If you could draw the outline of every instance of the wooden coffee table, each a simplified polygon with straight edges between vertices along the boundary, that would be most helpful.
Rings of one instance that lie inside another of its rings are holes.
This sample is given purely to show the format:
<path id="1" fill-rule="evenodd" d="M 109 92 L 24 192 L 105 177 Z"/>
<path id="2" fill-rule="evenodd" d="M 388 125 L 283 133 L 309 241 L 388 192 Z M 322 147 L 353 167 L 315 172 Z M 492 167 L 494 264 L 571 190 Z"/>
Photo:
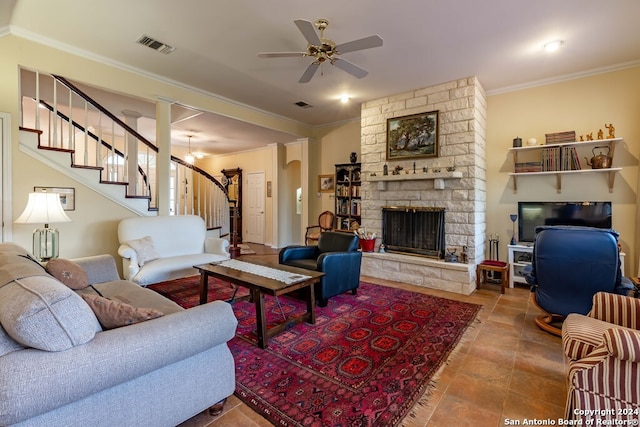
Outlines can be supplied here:
<path id="1" fill-rule="evenodd" d="M 200 304 L 206 304 L 208 293 L 208 278 L 212 276 L 249 289 L 256 311 L 258 345 L 261 349 L 267 347 L 269 338 L 303 321 L 313 324 L 315 323 L 315 299 L 314 284 L 319 282 L 324 273 L 274 263 L 262 262 L 252 260 L 250 264 L 262 266 L 298 275 L 311 277 L 292 284 L 250 273 L 230 268 L 217 264 L 206 264 L 193 266 L 201 273 L 200 288 Z M 286 319 L 280 324 L 267 328 L 264 300 L 264 295 L 280 296 L 298 290 L 302 290 L 307 304 L 307 311 L 300 316 Z"/>

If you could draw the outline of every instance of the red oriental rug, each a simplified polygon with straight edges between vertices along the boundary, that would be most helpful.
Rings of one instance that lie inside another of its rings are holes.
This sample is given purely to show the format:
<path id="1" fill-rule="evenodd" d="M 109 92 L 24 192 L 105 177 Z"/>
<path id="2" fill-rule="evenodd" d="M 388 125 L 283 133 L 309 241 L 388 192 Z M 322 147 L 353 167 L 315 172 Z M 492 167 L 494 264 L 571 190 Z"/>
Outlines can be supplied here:
<path id="1" fill-rule="evenodd" d="M 235 301 L 234 311 L 239 322 L 236 336 L 229 344 L 236 363 L 236 396 L 275 425 L 284 426 L 397 426 L 432 384 L 434 375 L 446 360 L 476 316 L 481 306 L 383 286 L 362 282 L 355 296 L 348 293 L 331 298 L 326 308 L 317 307 L 315 325 L 301 323 L 269 340 L 269 347 L 264 350 L 257 347 L 255 313 L 253 304 L 246 301 Z M 148 286 L 186 307 L 191 307 L 198 303 L 199 276 Z M 274 298 L 267 297 L 268 322 L 282 322 L 282 316 L 298 315 L 306 309 L 302 302 L 285 296 L 279 298 L 280 308 Z M 228 299 L 233 292 L 227 282 L 210 280 L 209 295 L 212 299 Z"/>

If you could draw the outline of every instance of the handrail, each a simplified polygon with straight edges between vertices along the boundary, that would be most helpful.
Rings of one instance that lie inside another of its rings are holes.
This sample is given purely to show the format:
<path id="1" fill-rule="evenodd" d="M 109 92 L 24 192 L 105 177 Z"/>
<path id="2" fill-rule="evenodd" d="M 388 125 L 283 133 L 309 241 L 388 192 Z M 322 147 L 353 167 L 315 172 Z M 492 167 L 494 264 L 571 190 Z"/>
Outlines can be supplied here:
<path id="1" fill-rule="evenodd" d="M 121 120 L 116 116 L 95 101 L 89 96 L 63 77 L 51 74 L 52 76 L 62 84 L 66 86 L 91 105 L 104 114 L 137 138 L 153 151 L 158 152 L 158 147 L 153 144 L 135 130 Z"/>
<path id="2" fill-rule="evenodd" d="M 99 104 L 64 77 L 51 74 L 54 78 L 74 92 L 83 99 L 132 134 L 138 139 L 154 151 L 158 153 L 158 147 L 153 144 L 128 125 L 122 121 L 116 116 Z M 205 171 L 176 157 L 171 154 L 171 160 L 182 165 L 192 169 L 197 172 L 203 175 L 215 183 L 218 187 L 224 191 L 228 199 L 228 191 L 217 179 Z M 54 110 L 48 106 L 48 107 L 52 112 Z M 64 119 L 68 121 L 68 117 Z M 84 128 L 80 127 L 84 132 Z"/>
<path id="3" fill-rule="evenodd" d="M 86 128 L 60 111 L 56 109 L 56 114 L 64 120 L 71 123 L 74 127 L 80 130 L 96 141 L 100 143 L 109 150 L 111 150 L 120 157 L 124 159 L 124 153 L 104 140 L 100 138 L 91 131 Z M 142 177 L 143 181 L 147 187 L 150 192 L 151 190 L 148 177 L 143 168 L 138 165 L 138 171 Z M 46 102 L 40 99 L 40 103 L 47 109 L 51 112 L 53 112 L 54 108 Z"/>
<path id="4" fill-rule="evenodd" d="M 43 99 L 38 85 L 40 72 L 36 71 L 35 96 L 23 97 L 35 101 L 29 105 L 29 120 L 33 120 L 32 127 L 45 137 L 38 144 L 38 148 L 70 153 L 72 157 L 71 167 L 100 169 L 100 183 L 125 185 L 126 198 L 149 198 L 149 210 L 157 210 L 157 187 L 151 183 L 157 175 L 157 164 L 159 148 L 114 114 L 101 105 L 64 77 L 46 73 L 53 81 L 52 93 L 46 92 Z M 169 153 L 172 175 L 175 179 L 168 196 L 170 201 L 169 214 L 196 214 L 204 219 L 209 229 L 219 228 L 221 235 L 228 235 L 230 226 L 229 192 L 220 181 L 204 170 Z M 44 107 L 47 113 L 43 123 L 48 127 L 43 134 L 38 107 Z M 27 104 L 23 103 L 21 128 L 25 123 L 25 109 Z M 90 126 L 89 112 L 99 131 Z M 56 93 L 56 85 L 64 92 L 62 98 Z M 84 108 L 84 118 L 73 110 Z M 80 102 L 80 107 L 71 99 L 75 96 Z M 68 94 L 68 109 L 64 102 Z M 85 136 L 80 140 L 76 140 L 80 134 Z M 130 144 L 133 139 L 137 140 L 135 145 Z M 110 123 L 103 125 L 103 118 Z M 103 136 L 103 130 L 107 135 L 107 140 Z"/>
<path id="5" fill-rule="evenodd" d="M 171 160 L 181 165 L 191 169 L 197 172 L 216 184 L 216 186 L 220 188 L 225 194 L 229 201 L 228 191 L 218 180 L 207 172 L 192 164 L 188 163 L 181 159 L 171 155 Z"/>

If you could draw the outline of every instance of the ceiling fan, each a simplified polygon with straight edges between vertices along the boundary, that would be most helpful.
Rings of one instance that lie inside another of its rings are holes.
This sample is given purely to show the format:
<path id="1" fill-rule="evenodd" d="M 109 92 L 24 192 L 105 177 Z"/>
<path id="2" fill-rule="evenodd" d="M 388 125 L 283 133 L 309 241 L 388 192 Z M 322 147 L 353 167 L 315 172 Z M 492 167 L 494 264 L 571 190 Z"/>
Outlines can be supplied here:
<path id="1" fill-rule="evenodd" d="M 370 36 L 337 45 L 332 40 L 324 38 L 324 31 L 328 26 L 329 22 L 325 19 L 318 19 L 314 23 L 304 20 L 295 20 L 294 22 L 309 44 L 306 52 L 268 52 L 258 53 L 258 57 L 267 58 L 298 57 L 313 57 L 314 61 L 309 65 L 299 80 L 299 83 L 308 83 L 322 63 L 328 62 L 359 79 L 365 77 L 369 72 L 342 58 L 339 55 L 350 52 L 382 46 L 383 42 L 382 38 L 377 35 Z M 314 24 L 320 34 L 318 34 L 314 28 Z"/>

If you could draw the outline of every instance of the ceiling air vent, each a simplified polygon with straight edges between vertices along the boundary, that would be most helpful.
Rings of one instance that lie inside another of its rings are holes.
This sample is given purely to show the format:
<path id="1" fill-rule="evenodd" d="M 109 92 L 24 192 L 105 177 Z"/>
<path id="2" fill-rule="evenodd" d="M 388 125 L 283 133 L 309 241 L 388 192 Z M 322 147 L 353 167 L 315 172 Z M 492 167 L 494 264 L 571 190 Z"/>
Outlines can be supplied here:
<path id="1" fill-rule="evenodd" d="M 146 35 L 142 35 L 136 42 L 143 45 L 165 54 L 169 54 L 175 50 L 175 48 L 171 46 L 161 42 L 151 37 Z"/>
<path id="2" fill-rule="evenodd" d="M 303 101 L 299 101 L 294 104 L 302 108 L 310 108 L 313 106 Z"/>

